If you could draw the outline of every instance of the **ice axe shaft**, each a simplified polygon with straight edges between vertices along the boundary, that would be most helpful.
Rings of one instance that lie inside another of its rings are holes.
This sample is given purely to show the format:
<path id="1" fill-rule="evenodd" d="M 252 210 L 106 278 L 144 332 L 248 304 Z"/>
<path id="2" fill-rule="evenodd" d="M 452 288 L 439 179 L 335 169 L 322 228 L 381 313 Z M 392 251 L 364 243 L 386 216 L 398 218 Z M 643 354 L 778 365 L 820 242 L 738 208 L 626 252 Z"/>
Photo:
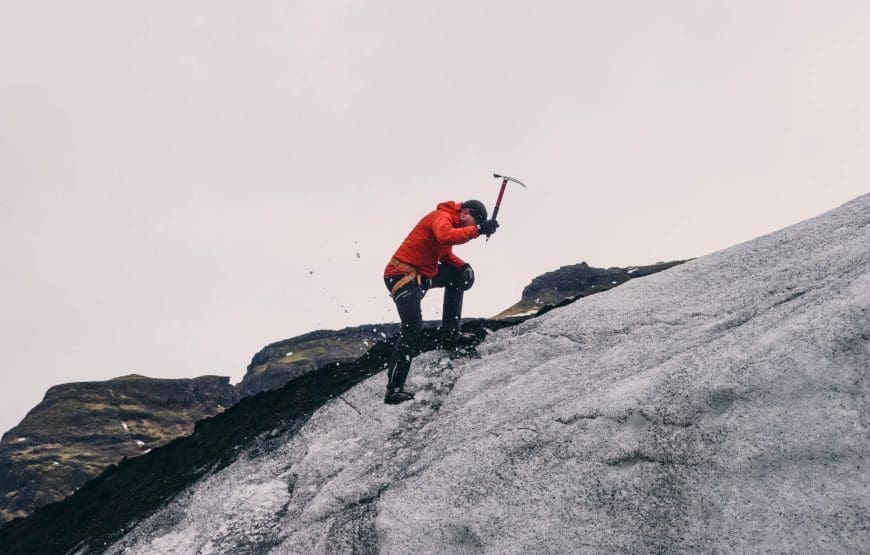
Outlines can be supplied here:
<path id="1" fill-rule="evenodd" d="M 525 184 L 518 180 L 514 178 L 508 176 L 504 176 L 497 174 L 493 174 L 493 178 L 502 179 L 502 183 L 494 210 L 493 211 L 492 218 L 494 221 L 497 217 L 500 207 L 506 188 L 508 182 L 510 181 L 518 184 L 526 188 L 527 188 Z M 487 234 L 487 242 L 490 236 Z"/>
<path id="2" fill-rule="evenodd" d="M 508 176 L 504 176 L 497 174 L 493 174 L 494 178 L 498 178 L 502 179 L 502 183 L 496 204 L 493 212 L 492 219 L 496 219 L 504 194 L 508 181 L 514 182 L 526 188 L 527 188 L 525 184 L 514 178 Z"/>

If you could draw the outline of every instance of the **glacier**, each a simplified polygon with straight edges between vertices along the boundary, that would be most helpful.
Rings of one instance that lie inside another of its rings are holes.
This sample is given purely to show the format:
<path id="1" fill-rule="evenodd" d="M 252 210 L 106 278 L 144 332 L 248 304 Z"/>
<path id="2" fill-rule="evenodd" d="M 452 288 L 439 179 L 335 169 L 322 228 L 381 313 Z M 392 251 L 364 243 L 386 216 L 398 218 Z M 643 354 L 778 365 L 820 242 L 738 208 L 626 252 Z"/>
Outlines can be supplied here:
<path id="1" fill-rule="evenodd" d="M 478 358 L 454 359 L 434 350 L 414 359 L 408 385 L 418 393 L 414 401 L 393 407 L 381 403 L 386 376 L 379 373 L 329 401 L 300 425 L 263 434 L 230 465 L 190 486 L 106 549 L 110 553 L 455 553 L 742 552 L 753 551 L 849 553 L 870 551 L 870 473 L 867 459 L 870 436 L 870 195 L 864 195 L 824 215 L 570 304 L 516 326 L 489 334 L 478 348 Z"/>

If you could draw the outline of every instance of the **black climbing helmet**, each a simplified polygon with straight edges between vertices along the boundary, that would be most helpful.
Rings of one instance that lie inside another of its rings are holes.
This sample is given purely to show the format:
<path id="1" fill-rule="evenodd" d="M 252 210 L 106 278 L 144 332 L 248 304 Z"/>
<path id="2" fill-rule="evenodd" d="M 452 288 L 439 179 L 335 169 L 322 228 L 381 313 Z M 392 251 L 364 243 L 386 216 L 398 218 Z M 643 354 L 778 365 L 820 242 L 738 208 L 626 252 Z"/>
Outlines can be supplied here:
<path id="1" fill-rule="evenodd" d="M 462 203 L 462 208 L 468 209 L 472 214 L 478 224 L 483 223 L 487 218 L 487 211 L 485 205 L 481 201 L 475 200 L 469 200 Z"/>

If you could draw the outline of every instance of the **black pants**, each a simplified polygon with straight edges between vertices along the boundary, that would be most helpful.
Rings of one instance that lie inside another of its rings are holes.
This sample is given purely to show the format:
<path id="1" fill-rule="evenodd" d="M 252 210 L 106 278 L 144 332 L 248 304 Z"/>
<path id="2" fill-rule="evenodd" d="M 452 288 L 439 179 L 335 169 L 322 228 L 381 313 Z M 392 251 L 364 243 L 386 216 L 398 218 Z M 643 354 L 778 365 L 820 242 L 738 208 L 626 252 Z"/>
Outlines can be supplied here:
<path id="1" fill-rule="evenodd" d="M 388 367 L 388 388 L 401 388 L 406 380 L 412 359 L 417 353 L 423 323 L 421 301 L 429 288 L 445 288 L 442 316 L 442 327 L 446 330 L 458 329 L 461 315 L 464 291 L 460 283 L 462 272 L 447 264 L 439 264 L 438 274 L 429 281 L 424 277 L 422 285 L 412 281 L 397 291 L 394 299 L 401 322 L 401 333 L 395 345 Z M 384 279 L 387 289 L 392 290 L 393 285 L 403 277 L 397 276 Z"/>

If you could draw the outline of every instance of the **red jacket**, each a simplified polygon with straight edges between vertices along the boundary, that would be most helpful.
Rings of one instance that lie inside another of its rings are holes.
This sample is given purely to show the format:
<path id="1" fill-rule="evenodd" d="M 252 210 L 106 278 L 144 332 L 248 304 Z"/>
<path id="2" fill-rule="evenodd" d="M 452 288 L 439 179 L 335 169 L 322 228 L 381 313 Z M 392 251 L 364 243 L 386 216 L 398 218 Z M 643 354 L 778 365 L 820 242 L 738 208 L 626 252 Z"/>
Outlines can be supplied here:
<path id="1" fill-rule="evenodd" d="M 459 268 L 466 263 L 452 253 L 452 246 L 462 244 L 480 236 L 477 226 L 458 227 L 461 204 L 446 200 L 438 205 L 437 209 L 423 217 L 412 230 L 392 257 L 416 268 L 422 274 L 432 279 L 437 273 L 439 261 Z M 384 277 L 400 276 L 403 272 L 389 262 L 385 268 Z"/>

